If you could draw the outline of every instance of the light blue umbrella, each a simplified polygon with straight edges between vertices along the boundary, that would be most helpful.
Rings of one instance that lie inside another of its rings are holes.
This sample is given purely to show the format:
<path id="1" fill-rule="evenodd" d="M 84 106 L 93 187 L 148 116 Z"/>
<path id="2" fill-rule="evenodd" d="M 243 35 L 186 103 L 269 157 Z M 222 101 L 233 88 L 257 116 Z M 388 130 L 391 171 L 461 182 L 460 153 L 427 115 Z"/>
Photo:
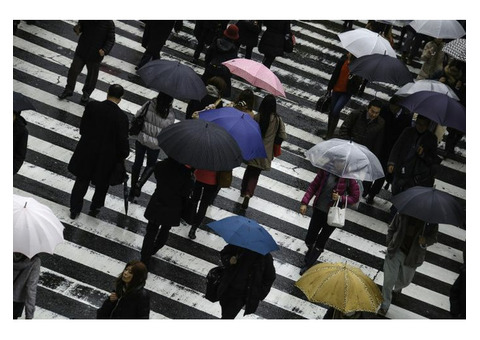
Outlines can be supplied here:
<path id="1" fill-rule="evenodd" d="M 263 255 L 273 251 L 279 250 L 279 248 L 272 236 L 260 225 L 256 221 L 240 216 L 232 216 L 206 224 L 227 242 L 227 243 L 248 249 Z"/>

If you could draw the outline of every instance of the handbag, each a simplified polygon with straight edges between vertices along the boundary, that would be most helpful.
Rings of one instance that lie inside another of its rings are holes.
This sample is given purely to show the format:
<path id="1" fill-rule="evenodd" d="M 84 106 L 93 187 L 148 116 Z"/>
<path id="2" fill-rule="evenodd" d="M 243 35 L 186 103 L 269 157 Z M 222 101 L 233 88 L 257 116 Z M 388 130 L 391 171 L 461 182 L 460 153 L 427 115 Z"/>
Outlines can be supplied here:
<path id="1" fill-rule="evenodd" d="M 285 35 L 284 48 L 284 52 L 290 53 L 293 52 L 294 46 L 296 42 L 296 41 L 295 37 L 293 33 L 288 33 Z"/>
<path id="2" fill-rule="evenodd" d="M 342 208 L 338 206 L 339 204 L 340 199 L 338 199 L 333 206 L 330 207 L 328 211 L 327 220 L 327 224 L 331 226 L 339 228 L 343 228 L 343 227 L 345 223 L 345 213 L 347 205 L 347 200 L 345 200 L 345 206 L 342 210 Z"/>
<path id="3" fill-rule="evenodd" d="M 129 130 L 129 134 L 130 136 L 134 135 L 138 135 L 141 131 L 143 127 L 145 119 L 146 114 L 148 110 L 150 104 L 150 100 L 140 114 L 132 119 Z"/>
<path id="4" fill-rule="evenodd" d="M 213 302 L 219 301 L 218 290 L 219 287 L 225 271 L 225 267 L 221 266 L 219 266 L 212 268 L 208 273 L 206 278 L 207 282 L 206 287 L 205 298 L 210 301 Z"/>
<path id="5" fill-rule="evenodd" d="M 324 95 L 319 98 L 316 104 L 315 109 L 320 112 L 325 113 L 326 113 L 330 110 L 331 102 L 331 95 L 329 91 L 326 91 Z"/>

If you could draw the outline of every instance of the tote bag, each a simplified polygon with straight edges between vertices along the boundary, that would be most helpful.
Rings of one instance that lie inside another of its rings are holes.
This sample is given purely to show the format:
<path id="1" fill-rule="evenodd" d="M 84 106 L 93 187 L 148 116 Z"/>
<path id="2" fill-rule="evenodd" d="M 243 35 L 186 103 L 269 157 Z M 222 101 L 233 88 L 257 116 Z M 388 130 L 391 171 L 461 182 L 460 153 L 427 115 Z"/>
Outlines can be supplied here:
<path id="1" fill-rule="evenodd" d="M 339 228 L 343 228 L 343 227 L 345 223 L 345 213 L 347 205 L 347 200 L 345 200 L 345 206 L 342 210 L 342 208 L 338 206 L 340 200 L 338 199 L 333 206 L 330 207 L 328 211 L 327 220 L 327 224 L 331 226 Z"/>

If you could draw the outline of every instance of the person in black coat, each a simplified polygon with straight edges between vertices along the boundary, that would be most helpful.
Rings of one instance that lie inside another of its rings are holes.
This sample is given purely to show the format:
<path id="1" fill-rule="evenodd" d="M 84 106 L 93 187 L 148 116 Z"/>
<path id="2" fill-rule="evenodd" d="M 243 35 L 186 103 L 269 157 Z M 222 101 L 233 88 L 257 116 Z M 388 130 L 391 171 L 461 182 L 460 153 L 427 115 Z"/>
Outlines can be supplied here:
<path id="1" fill-rule="evenodd" d="M 262 62 L 266 67 L 270 68 L 273 62 L 277 56 L 283 56 L 286 36 L 287 34 L 291 34 L 290 21 L 288 20 L 268 20 L 262 22 L 266 26 L 266 30 L 262 36 L 258 48 L 260 53 L 264 54 L 264 58 Z"/>
<path id="2" fill-rule="evenodd" d="M 150 307 L 150 297 L 148 291 L 144 288 L 148 273 L 146 266 L 141 261 L 133 260 L 126 264 L 125 268 L 116 280 L 114 290 L 104 302 L 101 307 L 97 310 L 97 319 L 149 319 Z"/>
<path id="3" fill-rule="evenodd" d="M 28 135 L 29 135 L 27 127 L 26 128 L 27 123 L 25 119 L 19 114 L 22 112 L 17 112 L 13 111 L 13 173 L 14 175 L 18 172 L 22 165 L 25 159 L 27 150 Z"/>
<path id="4" fill-rule="evenodd" d="M 145 26 L 144 33 L 142 39 L 142 46 L 146 49 L 139 63 L 135 68 L 137 70 L 151 60 L 160 59 L 160 52 L 167 40 L 173 28 L 177 34 L 181 29 L 184 23 L 180 20 L 145 20 Z"/>
<path id="5" fill-rule="evenodd" d="M 141 251 L 141 260 L 149 269 L 151 257 L 166 244 L 171 227 L 180 225 L 183 204 L 189 196 L 193 188 L 194 181 L 193 180 L 192 169 L 179 163 L 170 157 L 156 163 L 154 170 L 156 181 L 156 188 L 145 210 L 144 216 L 148 221 Z"/>
<path id="6" fill-rule="evenodd" d="M 63 92 L 59 95 L 59 99 L 64 99 L 73 95 L 77 77 L 81 72 L 84 66 L 87 65 L 87 74 L 84 86 L 82 90 L 83 94 L 81 98 L 82 103 L 88 102 L 91 94 L 95 88 L 98 77 L 100 63 L 105 55 L 109 54 L 115 42 L 115 26 L 112 20 L 80 20 L 78 24 L 74 26 L 74 32 L 80 36 L 73 60 L 68 73 L 66 86 Z"/>
<path id="7" fill-rule="evenodd" d="M 197 20 L 195 23 L 194 32 L 193 30 L 194 35 L 197 40 L 197 45 L 194 53 L 192 62 L 197 63 L 201 52 L 202 52 L 205 45 L 210 46 L 213 41 L 218 37 L 222 36 L 222 32 L 226 29 L 229 21 L 227 20 Z"/>
<path id="8" fill-rule="evenodd" d="M 218 294 L 222 311 L 222 319 L 234 319 L 243 306 L 245 306 L 244 316 L 255 312 L 261 300 L 265 299 L 271 288 L 276 277 L 275 269 L 273 263 L 273 259 L 270 253 L 263 255 L 247 249 L 233 245 L 227 244 L 220 253 L 222 263 L 226 268 L 225 272 L 218 289 Z"/>
<path id="9" fill-rule="evenodd" d="M 87 192 L 90 181 L 95 186 L 95 190 L 90 207 L 90 215 L 95 217 L 104 205 L 105 199 L 109 186 L 111 177 L 117 164 L 124 162 L 130 151 L 128 139 L 128 133 L 129 123 L 127 115 L 118 106 L 124 93 L 123 87 L 115 83 L 108 88 L 107 100 L 100 102 L 93 101 L 86 106 L 80 125 L 80 139 L 69 163 L 68 170 L 76 176 L 70 199 L 70 218 L 75 219 L 83 208 L 83 198 Z"/>
<path id="10" fill-rule="evenodd" d="M 239 32 L 239 38 L 236 42 L 238 47 L 245 46 L 245 59 L 251 59 L 253 48 L 258 45 L 258 38 L 262 28 L 261 21 L 253 20 L 239 20 L 236 24 L 238 28 Z"/>

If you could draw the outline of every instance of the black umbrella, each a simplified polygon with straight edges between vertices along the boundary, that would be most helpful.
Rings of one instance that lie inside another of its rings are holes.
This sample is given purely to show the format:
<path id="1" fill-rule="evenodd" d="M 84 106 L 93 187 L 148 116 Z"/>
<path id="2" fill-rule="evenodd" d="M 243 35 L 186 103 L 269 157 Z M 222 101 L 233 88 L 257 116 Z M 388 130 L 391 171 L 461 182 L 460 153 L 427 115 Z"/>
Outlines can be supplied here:
<path id="1" fill-rule="evenodd" d="M 431 187 L 416 186 L 408 189 L 392 197 L 391 201 L 400 213 L 414 217 L 429 223 L 441 223 L 461 226 L 465 219 L 464 210 L 456 199 L 449 194 Z"/>
<path id="2" fill-rule="evenodd" d="M 20 93 L 14 91 L 13 94 L 13 111 L 16 112 L 20 112 L 26 110 L 37 110 L 27 97 Z"/>
<path id="3" fill-rule="evenodd" d="M 163 129 L 158 136 L 158 143 L 161 149 L 170 157 L 183 164 L 189 165 L 197 169 L 202 169 L 216 171 L 228 171 L 240 165 L 243 159 L 241 150 L 234 138 L 223 128 L 212 122 L 207 122 L 203 120 L 192 119 L 183 121 L 169 126 Z"/>
<path id="4" fill-rule="evenodd" d="M 165 60 L 160 59 L 156 60 L 152 60 L 138 70 L 138 73 L 147 86 L 156 90 L 167 94 L 177 99 L 182 99 L 186 100 L 193 99 L 200 100 L 207 94 L 205 84 L 197 73 L 191 68 L 177 61 Z"/>
<path id="5" fill-rule="evenodd" d="M 370 81 L 384 82 L 401 86 L 413 81 L 413 77 L 406 65 L 400 60 L 387 55 L 377 54 L 361 56 L 350 63 L 349 68 L 350 73 L 357 75 Z"/>

